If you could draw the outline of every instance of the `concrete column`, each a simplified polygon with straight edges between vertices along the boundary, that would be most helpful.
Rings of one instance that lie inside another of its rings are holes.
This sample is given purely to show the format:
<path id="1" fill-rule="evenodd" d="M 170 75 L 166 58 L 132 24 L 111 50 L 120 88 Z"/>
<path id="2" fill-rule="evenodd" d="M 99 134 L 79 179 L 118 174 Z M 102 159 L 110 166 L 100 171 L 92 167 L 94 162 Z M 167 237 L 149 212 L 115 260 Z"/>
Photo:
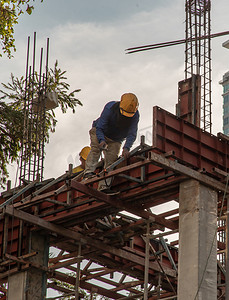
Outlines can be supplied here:
<path id="1" fill-rule="evenodd" d="M 45 272 L 37 268 L 31 267 L 29 270 L 18 273 L 9 277 L 8 282 L 8 300 L 41 300 L 45 299 L 46 291 L 46 282 L 47 280 Z M 36 251 L 38 254 L 35 256 L 30 258 L 30 261 L 38 265 L 44 266 L 48 266 L 48 243 L 46 237 L 37 233 L 33 232 L 31 236 L 30 245 L 30 251 L 32 252 Z"/>
<path id="2" fill-rule="evenodd" d="M 202 185 L 198 181 L 190 179 L 180 184 L 179 209 L 179 254 L 178 277 L 178 300 L 217 300 L 217 240 L 216 236 L 217 220 L 217 193 L 212 189 Z"/>

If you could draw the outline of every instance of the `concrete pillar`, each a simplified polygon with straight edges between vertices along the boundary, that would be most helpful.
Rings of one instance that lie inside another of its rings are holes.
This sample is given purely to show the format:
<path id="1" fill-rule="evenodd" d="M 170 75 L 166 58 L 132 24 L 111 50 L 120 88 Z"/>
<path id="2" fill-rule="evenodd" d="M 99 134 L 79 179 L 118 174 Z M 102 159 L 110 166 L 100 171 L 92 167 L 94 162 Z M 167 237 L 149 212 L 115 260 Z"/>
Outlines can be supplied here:
<path id="1" fill-rule="evenodd" d="M 32 267 L 29 270 L 20 272 L 9 277 L 8 282 L 8 300 L 41 300 L 45 299 L 46 291 L 46 283 L 47 279 L 46 277 L 46 273 L 40 269 Z M 30 252 L 36 251 L 38 254 L 35 256 L 30 258 L 30 261 L 35 264 L 47 267 L 48 263 L 48 243 L 46 237 L 37 233 L 33 232 L 31 236 L 30 243 Z"/>
<path id="2" fill-rule="evenodd" d="M 217 193 L 212 189 L 202 185 L 198 181 L 190 179 L 180 184 L 179 209 L 179 254 L 178 277 L 178 300 L 217 300 L 217 240 L 216 236 L 217 220 Z"/>

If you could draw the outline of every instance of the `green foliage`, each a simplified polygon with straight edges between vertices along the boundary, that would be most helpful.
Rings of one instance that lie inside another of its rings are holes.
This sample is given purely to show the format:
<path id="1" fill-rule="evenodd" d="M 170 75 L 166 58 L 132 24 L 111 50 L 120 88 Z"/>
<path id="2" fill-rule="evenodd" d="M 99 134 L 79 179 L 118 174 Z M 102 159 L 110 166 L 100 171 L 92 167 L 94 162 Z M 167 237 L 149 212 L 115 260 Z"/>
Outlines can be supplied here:
<path id="1" fill-rule="evenodd" d="M 78 105 L 82 105 L 80 101 L 74 97 L 74 93 L 78 92 L 81 90 L 79 89 L 75 90 L 69 93 L 68 92 L 70 85 L 64 81 L 67 79 L 64 75 L 66 74 L 66 70 L 62 72 L 60 68 L 58 66 L 58 61 L 56 60 L 54 67 L 54 69 L 50 69 L 49 75 L 48 78 L 48 90 L 51 91 L 56 91 L 58 94 L 58 102 L 60 106 L 63 113 L 65 113 L 68 108 L 72 108 L 73 114 L 75 111 L 75 106 Z"/>
<path id="2" fill-rule="evenodd" d="M 21 112 L 14 110 L 11 106 L 7 106 L 4 102 L 0 102 L 0 186 L 2 187 L 6 182 L 7 176 L 8 178 L 7 164 L 16 160 L 20 149 L 20 142 L 22 138 L 22 134 L 23 116 Z"/>
<path id="3" fill-rule="evenodd" d="M 34 0 L 1 0 L 0 3 L 0 41 L 2 50 L 10 59 L 12 56 L 12 51 L 16 51 L 15 45 L 14 32 L 14 27 L 18 22 L 19 16 L 26 12 L 30 15 L 32 12 L 34 8 L 30 3 L 36 1 Z M 43 2 L 43 0 L 39 1 Z M 2 56 L 1 52 L 0 56 Z"/>
<path id="4" fill-rule="evenodd" d="M 6 84 L 2 83 L 4 89 L 0 91 L 0 160 L 0 186 L 3 187 L 8 176 L 7 167 L 8 164 L 16 160 L 19 156 L 22 140 L 24 114 L 25 116 L 24 107 L 24 103 L 25 93 L 27 93 L 27 97 L 31 97 L 31 92 L 34 98 L 38 97 L 40 89 L 39 88 L 40 82 L 38 74 L 35 73 L 29 88 L 25 88 L 26 84 L 26 80 L 23 76 L 18 78 L 11 74 L 11 82 Z M 57 93 L 58 103 L 63 113 L 65 113 L 70 108 L 74 114 L 76 105 L 83 105 L 75 96 L 75 94 L 81 90 L 79 89 L 69 92 L 70 85 L 66 82 L 67 78 L 64 76 L 67 71 L 62 71 L 58 66 L 57 60 L 53 69 L 48 70 L 47 87 L 48 92 L 54 91 Z M 54 110 L 49 110 L 45 112 L 45 142 L 49 142 L 49 133 L 54 132 L 57 122 Z M 33 140 L 36 140 L 35 135 Z"/>

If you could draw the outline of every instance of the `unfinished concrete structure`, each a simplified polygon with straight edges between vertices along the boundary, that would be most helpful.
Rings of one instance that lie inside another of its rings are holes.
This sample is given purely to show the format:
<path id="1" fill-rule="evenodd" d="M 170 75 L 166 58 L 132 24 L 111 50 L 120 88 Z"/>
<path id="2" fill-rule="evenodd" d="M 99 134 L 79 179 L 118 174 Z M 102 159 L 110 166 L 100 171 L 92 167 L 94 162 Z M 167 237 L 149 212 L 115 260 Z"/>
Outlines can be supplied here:
<path id="1" fill-rule="evenodd" d="M 21 289 L 20 297 L 17 289 L 17 299 L 36 299 L 42 299 L 44 291 L 48 288 L 59 290 L 78 299 L 84 289 L 92 294 L 104 295 L 110 299 L 177 299 L 225 299 L 225 261 L 220 255 L 226 250 L 226 240 L 220 240 L 219 232 L 226 232 L 225 223 L 217 228 L 217 220 L 226 220 L 226 210 L 227 173 L 229 165 L 229 144 L 223 135 L 215 136 L 202 130 L 194 125 L 158 107 L 154 107 L 153 146 L 144 145 L 144 141 L 132 152 L 132 156 L 128 162 L 119 162 L 114 170 L 110 169 L 105 173 L 101 170 L 96 177 L 83 182 L 69 170 L 61 177 L 41 182 L 36 181 L 18 191 L 10 190 L 2 194 L 0 233 L 1 237 L 1 282 L 9 282 L 8 299 L 16 299 L 13 293 L 17 288 L 19 280 Z M 113 186 L 121 192 L 117 195 L 109 196 L 96 190 L 98 180 L 114 176 Z M 173 201 L 179 203 L 180 208 L 170 209 L 158 214 L 152 213 L 154 207 L 163 203 L 168 205 Z M 164 238 L 179 231 L 179 242 L 167 243 Z M 58 249 L 54 257 L 47 258 L 47 248 L 52 246 Z M 131 212 L 131 216 L 126 215 L 123 211 Z M 39 239 L 38 245 L 33 243 Z"/>
<path id="2" fill-rule="evenodd" d="M 84 291 L 89 292 L 91 299 L 97 294 L 112 299 L 175 299 L 184 300 L 204 299 L 208 300 L 227 299 L 229 288 L 226 281 L 228 270 L 226 263 L 227 257 L 227 196 L 229 160 L 229 142 L 227 137 L 222 134 L 215 136 L 201 128 L 202 93 L 201 74 L 193 72 L 179 84 L 177 115 L 172 114 L 157 106 L 153 107 L 153 122 L 152 145 L 146 145 L 143 137 L 140 145 L 133 150 L 128 161 L 121 159 L 105 171 L 98 169 L 97 177 L 81 182 L 81 175 L 73 175 L 71 165 L 68 171 L 58 178 L 42 181 L 38 178 L 16 189 L 8 189 L 1 197 L 0 241 L 1 247 L 0 258 L 1 299 L 20 300 L 44 299 L 47 288 L 56 290 L 73 299 L 85 298 Z M 210 1 L 188 0 L 186 4 L 187 13 L 190 18 L 194 15 L 202 20 L 203 14 L 209 14 Z M 111 196 L 98 191 L 97 186 L 99 181 L 113 176 L 113 186 L 121 193 Z M 207 101 L 206 107 L 209 114 L 204 115 L 206 129 L 211 127 L 210 110 L 211 101 Z M 177 240 L 169 243 L 166 239 L 172 234 L 177 234 Z M 154 209 L 161 205 L 165 206 L 164 212 L 156 213 Z M 211 20 L 204 18 L 204 25 Z M 191 70 L 200 70 L 200 65 Z M 211 91 L 205 88 L 206 96 Z M 187 67 L 190 57 L 187 53 Z M 208 68 L 205 77 L 211 73 Z M 5 285 L 8 281 L 8 293 Z"/>

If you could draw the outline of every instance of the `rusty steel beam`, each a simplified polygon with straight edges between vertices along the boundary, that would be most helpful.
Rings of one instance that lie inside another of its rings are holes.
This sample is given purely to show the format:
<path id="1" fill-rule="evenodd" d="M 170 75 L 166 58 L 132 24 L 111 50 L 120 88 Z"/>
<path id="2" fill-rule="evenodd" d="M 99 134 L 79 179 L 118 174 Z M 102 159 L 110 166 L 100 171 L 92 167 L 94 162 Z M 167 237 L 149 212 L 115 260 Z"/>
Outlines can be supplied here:
<path id="1" fill-rule="evenodd" d="M 122 283 L 123 285 L 123 281 L 116 282 L 111 279 L 109 279 L 105 277 L 98 277 L 96 272 L 92 274 L 89 272 L 94 272 L 98 269 L 95 270 L 94 268 L 92 269 L 88 270 L 90 271 L 81 270 L 81 272 L 83 275 L 81 279 L 83 281 L 91 279 L 96 279 L 102 282 L 103 283 L 115 286 L 115 287 L 119 287 Z M 139 293 L 139 291 L 133 288 L 129 287 L 126 286 L 126 289 L 131 293 Z M 76 272 L 76 268 L 72 266 L 67 268 L 68 269 L 71 271 Z M 110 275 L 112 270 L 114 272 L 117 271 L 117 268 L 115 269 L 110 269 L 108 275 L 110 272 Z M 122 277 L 127 275 L 122 274 Z M 88 262 L 91 263 L 93 262 Z M 105 273 L 104 275 L 106 275 Z"/>
<path id="2" fill-rule="evenodd" d="M 118 299 L 122 297 L 122 295 L 117 293 L 118 292 L 108 290 L 102 287 L 97 286 L 91 283 L 82 281 L 80 279 L 80 287 L 82 288 L 93 292 L 94 291 L 99 294 L 107 297 L 113 299 Z M 70 284 L 75 285 L 75 277 L 63 274 L 63 273 L 55 271 L 55 279 L 66 282 Z M 52 278 L 51 276 L 50 278 Z"/>
<path id="3" fill-rule="evenodd" d="M 62 297 L 64 297 L 65 295 L 65 297 L 69 296 L 74 295 L 74 291 L 72 291 L 72 290 L 65 287 L 63 287 L 59 285 L 57 284 L 59 283 L 52 283 L 50 282 L 47 284 L 47 288 L 50 288 L 56 290 L 56 291 L 64 293 L 63 295 L 62 293 Z M 52 298 L 47 298 L 47 297 L 44 299 L 49 300 L 53 300 L 56 298 L 50 297 Z M 83 295 L 84 296 L 81 292 L 79 297 L 83 299 Z"/>
<path id="4" fill-rule="evenodd" d="M 47 199 L 53 196 L 55 196 L 55 190 L 53 191 L 51 191 L 44 194 L 38 195 L 34 197 L 33 196 L 32 194 L 24 198 L 20 199 L 15 199 L 18 201 L 13 204 L 15 208 L 26 208 L 26 207 L 38 204 L 41 202 L 45 201 L 46 197 Z M 2 211 L 1 207 L 0 210 Z"/>
<path id="5" fill-rule="evenodd" d="M 135 286 L 142 285 L 144 282 L 141 280 L 134 280 L 136 281 L 126 282 L 121 284 L 117 287 L 110 290 L 112 291 L 116 291 L 127 290 L 130 288 L 137 287 Z M 140 294 L 140 293 L 141 292 L 137 293 Z"/>
<path id="6" fill-rule="evenodd" d="M 106 237 L 104 240 L 104 242 L 111 244 L 115 247 L 122 247 L 122 240 L 119 239 L 119 237 L 118 233 L 122 230 L 123 230 L 122 237 L 125 241 L 128 241 L 132 236 L 131 248 L 138 250 L 138 255 L 144 257 L 144 245 L 145 245 L 141 239 L 136 238 L 136 234 L 140 235 L 140 234 L 145 232 L 145 225 L 144 228 L 140 229 L 142 221 L 143 220 L 138 220 L 137 222 L 133 222 L 133 226 L 125 225 L 125 223 L 121 226 L 115 227 L 111 230 L 105 231 L 103 233 L 99 231 L 98 234 L 94 231 L 93 236 L 94 239 L 98 239 L 102 237 Z M 173 258 L 177 263 L 177 249 L 173 248 L 175 249 L 170 249 L 171 252 L 173 256 Z M 151 244 L 154 245 L 155 249 L 158 249 L 160 243 L 157 241 L 151 240 Z M 171 265 L 168 260 L 166 256 L 163 256 L 163 262 L 164 264 L 167 260 L 167 266 Z M 85 234 L 90 234 L 90 227 L 89 230 L 81 231 L 82 234 L 87 235 Z M 102 254 L 97 252 L 98 253 L 93 252 L 95 253 L 89 253 L 90 256 L 90 254 L 94 255 L 94 256 Z M 86 258 L 89 255 L 87 254 L 84 250 L 83 254 Z M 131 252 L 130 247 L 126 247 L 125 250 Z M 135 226 L 137 231 L 138 232 L 132 233 L 132 229 L 133 231 Z M 96 227 L 96 223 L 94 223 L 90 225 L 94 228 Z M 151 225 L 151 230 L 154 230 L 154 224 Z M 109 235 L 111 234 L 110 238 L 105 236 L 108 234 Z M 131 232 L 129 235 L 129 230 L 131 230 Z M 69 255 L 70 258 L 73 255 Z M 125 233 L 126 229 L 128 231 Z M 125 238 L 126 236 L 127 234 L 127 239 Z M 116 229 L 117 227 L 118 231 Z"/>
<path id="7" fill-rule="evenodd" d="M 15 258 L 20 260 L 21 263 L 21 260 L 24 264 L 23 260 L 24 262 L 24 259 L 27 259 L 38 254 L 37 252 L 31 252 L 33 253 L 28 253 L 28 254 L 17 257 Z M 5 256 L 5 257 L 10 259 L 6 260 L 5 260 L 2 262 L 0 264 L 1 267 L 8 265 L 13 261 L 15 257 L 11 255 L 11 259 L 9 256 L 10 255 L 6 253 Z M 28 261 L 25 262 L 28 263 Z"/>
<path id="8" fill-rule="evenodd" d="M 47 220 L 57 222 L 67 226 L 73 226 L 75 222 L 84 222 L 90 219 L 89 218 L 94 219 L 96 216 L 109 213 L 114 213 L 119 210 L 98 202 L 84 194 L 85 203 L 82 199 L 78 200 L 78 193 L 73 191 L 73 202 L 67 210 L 63 208 L 61 203 L 65 204 L 66 200 L 66 192 L 71 189 L 65 189 L 62 193 L 57 195 L 55 194 L 56 190 L 45 193 L 34 197 L 26 198 L 26 200 L 22 199 L 18 202 L 14 203 L 14 207 L 21 208 L 27 208 L 30 206 L 36 205 L 40 203 L 39 208 L 39 215 L 40 215 Z M 148 218 L 149 214 L 143 209 L 145 208 L 143 202 L 149 198 L 149 193 L 153 193 L 153 188 L 157 192 L 159 192 L 162 178 L 158 178 L 159 182 L 153 180 L 150 189 L 147 182 L 146 182 L 145 186 L 134 186 L 135 192 L 131 191 L 126 194 L 128 200 L 124 202 L 130 202 L 130 211 L 136 214 L 141 212 L 140 216 L 143 217 Z M 163 226 L 167 226 L 168 228 L 175 229 L 176 225 L 170 220 L 159 220 L 159 217 L 155 222 L 163 222 Z M 145 164 L 149 164 L 148 159 L 147 161 L 136 163 L 134 169 L 130 169 L 129 166 L 122 168 L 122 171 L 126 170 L 131 172 L 138 167 L 141 168 Z M 49 199 L 53 200 L 54 197 L 56 205 L 49 205 Z M 155 204 L 156 196 L 146 205 L 150 206 L 150 203 Z M 168 188 L 168 179 L 164 181 L 164 189 Z M 111 171 L 109 175 L 113 176 L 113 171 Z M 90 202 L 90 206 L 84 204 L 88 203 Z M 145 191 L 146 195 L 141 195 Z M 162 201 L 167 201 L 167 197 Z M 79 194 L 80 198 L 84 195 Z M 119 172 L 121 171 L 115 170 L 114 172 Z M 140 207 L 139 211 L 136 207 Z"/>
<path id="9" fill-rule="evenodd" d="M 69 259 L 63 262 L 59 262 L 54 264 L 50 264 L 49 268 L 48 266 L 49 270 L 50 271 L 54 271 L 56 269 L 63 268 L 76 263 L 82 260 L 82 257 L 78 258 L 80 257 L 74 257 L 76 258 Z"/>
<path id="10" fill-rule="evenodd" d="M 89 185 L 89 184 L 97 182 L 104 179 L 110 178 L 110 177 L 125 173 L 139 168 L 140 167 L 145 166 L 151 163 L 150 162 L 150 161 L 146 159 L 137 162 L 132 163 L 129 165 L 122 167 L 116 169 L 104 174 L 104 173 L 86 180 L 85 182 L 84 180 L 84 184 Z M 72 182 L 77 181 L 73 179 Z"/>
<path id="11" fill-rule="evenodd" d="M 96 199 L 104 202 L 121 210 L 125 210 L 136 215 L 142 217 L 140 218 L 150 219 L 151 221 L 155 221 L 155 219 L 152 214 L 148 212 L 143 210 L 140 205 L 138 207 L 134 207 L 127 203 L 125 203 L 119 199 L 117 195 L 111 196 L 107 195 L 102 192 L 101 192 L 83 184 L 75 181 L 71 181 L 71 186 L 75 189 L 89 196 L 95 197 Z"/>
<path id="12" fill-rule="evenodd" d="M 11 265 L 11 269 L 6 270 L 8 271 L 2 272 L 0 274 L 0 279 L 2 283 L 2 280 L 7 279 L 8 279 L 8 277 L 18 273 L 20 269 L 20 271 L 25 271 L 29 269 L 30 267 L 31 269 L 31 264 L 29 262 L 25 265 L 21 265 L 19 269 L 19 267 L 12 267 Z"/>
<path id="13" fill-rule="evenodd" d="M 139 235 L 139 231 L 140 232 L 144 233 L 146 224 L 146 221 L 143 219 L 139 219 L 141 220 L 133 221 L 133 222 L 120 225 L 117 225 L 117 224 L 113 227 L 105 231 L 101 232 L 95 233 L 95 235 L 97 238 L 101 237 L 105 237 L 111 235 L 116 235 L 121 232 L 125 235 L 125 232 L 127 232 L 131 231 L 132 233 L 129 237 L 136 235 L 136 229 Z M 151 230 L 156 230 L 157 228 L 153 223 L 151 226 Z M 115 223 L 119 223 L 119 220 L 117 219 L 116 218 Z M 124 223 L 123 219 L 122 221 L 121 219 L 121 223 Z"/>
<path id="14" fill-rule="evenodd" d="M 176 161 L 167 159 L 160 155 L 156 153 L 152 152 L 150 152 L 149 157 L 152 162 L 163 168 L 165 168 L 186 176 L 190 178 L 194 179 L 207 186 L 217 191 L 221 191 L 222 192 L 226 191 L 228 193 L 226 190 L 226 185 L 210 177 L 188 167 L 177 162 Z"/>
<path id="15" fill-rule="evenodd" d="M 11 197 L 2 203 L 0 204 L 0 208 L 4 208 L 5 206 L 10 204 L 24 193 L 34 187 L 38 181 L 39 180 L 36 180 L 30 183 L 26 186 L 21 189 L 15 194 Z"/>
<path id="16" fill-rule="evenodd" d="M 46 220 L 54 222 L 58 224 L 61 224 L 66 227 L 71 227 L 78 224 L 81 224 L 88 221 L 93 220 L 96 218 L 102 217 L 105 215 L 115 213 L 117 209 L 108 206 L 106 203 L 102 202 L 95 201 L 95 199 L 90 199 L 92 200 L 81 201 L 75 204 L 70 205 L 68 209 L 64 208 L 59 208 L 55 209 L 51 208 L 48 212 L 44 213 L 42 210 L 39 216 L 46 219 Z"/>
<path id="17" fill-rule="evenodd" d="M 75 251 L 68 254 L 60 255 L 59 255 L 53 258 L 54 257 L 50 258 L 49 259 L 49 263 L 51 264 L 55 264 L 59 262 L 61 260 L 63 260 L 75 257 L 78 255 L 78 251 Z"/>
<path id="18" fill-rule="evenodd" d="M 65 209 L 61 209 L 62 213 L 58 213 L 57 214 L 58 210 L 53 211 L 53 210 L 50 211 L 50 215 L 48 216 L 43 215 L 42 218 L 44 218 L 48 221 L 50 221 L 61 224 L 66 228 L 66 224 L 70 225 L 69 220 L 73 219 L 74 222 L 79 221 L 88 216 L 89 216 L 90 221 L 100 216 L 100 214 L 105 215 L 112 213 L 112 209 L 108 211 L 108 206 L 104 207 L 104 203 L 94 201 L 90 206 L 84 206 L 83 211 L 82 209 L 78 210 L 74 206 L 69 207 L 70 209 L 66 211 Z M 155 218 L 155 222 L 161 226 L 166 227 L 172 229 L 177 229 L 178 223 L 171 220 L 167 220 L 167 219 L 161 216 L 153 215 Z M 15 220 L 13 227 L 15 234 L 13 234 L 13 242 L 14 247 L 13 250 L 14 256 L 17 249 L 16 244 L 18 235 L 15 230 L 17 230 L 17 226 L 15 222 L 18 222 L 18 220 Z M 128 201 L 132 200 L 132 205 L 135 206 L 134 194 Z M 143 200 L 143 198 L 139 197 L 138 201 L 141 203 Z M 155 202 L 154 196 L 150 202 L 153 203 Z M 9 235 L 9 242 L 12 238 Z M 64 193 L 61 198 L 64 199 Z M 165 184 L 168 183 L 168 181 L 165 181 Z M 80 202 L 76 205 L 81 205 Z M 147 187 L 146 190 L 150 190 Z M 24 236 L 24 240 L 27 238 Z M 74 223 L 71 224 L 74 226 Z M 15 205 L 17 204 L 19 203 L 15 203 Z M 127 201 L 126 200 L 121 201 Z M 44 202 L 42 205 L 43 206 Z M 157 187 L 156 188 L 157 191 Z"/>
<path id="19" fill-rule="evenodd" d="M 116 272 L 116 269 L 107 269 L 106 267 L 106 270 L 97 272 L 95 274 L 95 270 L 90 270 L 90 272 L 94 272 L 89 274 L 91 275 L 86 275 L 85 273 L 87 272 L 82 271 L 80 272 L 84 275 L 81 280 L 84 281 L 92 279 L 95 279 L 100 277 L 111 273 Z M 89 273 L 88 271 L 87 274 Z"/>
<path id="20" fill-rule="evenodd" d="M 6 208 L 5 206 L 5 214 L 13 216 L 16 218 L 20 219 L 32 224 L 40 227 L 47 230 L 55 233 L 61 236 L 63 236 L 69 239 L 80 241 L 83 237 L 82 235 L 76 232 L 46 221 L 41 218 L 38 217 L 20 210 L 16 209 L 11 206 L 7 206 Z M 85 241 L 83 238 L 82 242 Z"/>
<path id="21" fill-rule="evenodd" d="M 121 273 L 122 274 L 122 278 L 127 275 L 138 280 L 142 280 L 142 273 L 144 268 L 143 267 L 140 269 L 136 269 L 136 264 L 132 263 L 126 263 L 119 260 L 118 261 L 116 256 L 111 256 L 111 260 L 110 262 L 105 260 L 100 257 L 92 256 L 92 261 L 99 263 L 101 264 L 99 265 L 113 265 L 117 272 Z M 96 277 L 98 280 L 104 283 L 113 285 L 117 287 L 124 281 L 120 280 L 118 283 L 104 277 Z M 151 284 L 157 284 L 157 279 L 158 273 L 152 274 L 152 272 L 150 272 L 150 280 Z M 163 289 L 167 290 L 167 288 L 171 289 L 165 281 L 163 280 L 161 284 Z M 82 274 L 86 275 L 90 275 L 90 271 L 94 274 L 94 269 L 90 270 L 89 270 L 85 273 L 86 272 L 82 269 Z M 134 290 L 133 288 L 128 287 L 128 291 L 132 293 L 138 293 L 138 290 Z M 72 266 L 66 267 L 71 271 L 75 272 L 76 270 L 77 269 Z M 173 278 L 173 283 L 176 287 L 176 285 Z M 112 260 L 116 259 L 116 263 Z M 88 259 L 88 257 L 85 258 Z"/>
<path id="22" fill-rule="evenodd" d="M 90 196 L 94 196 L 95 198 L 121 210 L 125 210 L 142 218 L 148 219 L 152 222 L 165 226 L 171 229 L 175 229 L 178 227 L 177 226 L 174 222 L 170 220 L 166 220 L 166 219 L 144 210 L 141 205 L 140 205 L 135 201 L 134 203 L 134 197 L 132 197 L 132 203 L 127 202 L 124 197 L 119 197 L 119 195 L 110 196 L 105 194 L 90 187 L 75 181 L 71 183 L 72 187 L 79 191 L 84 193 Z"/>
<path id="23" fill-rule="evenodd" d="M 173 174 L 168 174 L 167 170 L 156 166 L 148 157 L 143 160 L 136 163 L 132 160 L 130 165 L 109 172 L 106 177 L 115 176 L 126 172 L 134 178 L 138 178 L 142 167 L 146 166 L 145 173 L 146 183 L 142 186 L 129 181 L 124 178 L 120 179 L 116 177 L 114 189 L 120 186 L 120 195 L 113 197 L 97 191 L 97 181 L 101 180 L 103 177 L 93 179 L 89 186 L 88 180 L 84 185 L 71 178 L 72 186 L 65 185 L 65 181 L 58 183 L 58 186 L 51 186 L 47 191 L 43 189 L 40 195 L 32 194 L 21 199 L 17 199 L 14 205 L 21 209 L 26 209 L 27 213 L 9 206 L 5 208 L 5 215 L 14 216 L 14 221 L 23 220 L 27 223 L 35 225 L 35 230 L 42 228 L 51 233 L 51 244 L 57 242 L 62 242 L 63 250 L 73 249 L 70 251 L 75 251 L 74 243 L 79 241 L 83 242 L 82 248 L 82 253 L 85 259 L 89 259 L 102 265 L 112 267 L 139 280 L 142 280 L 142 275 L 145 263 L 144 254 L 144 250 L 141 244 L 133 244 L 134 249 L 127 248 L 129 235 L 128 230 L 133 230 L 130 236 L 135 236 L 134 227 L 139 227 L 142 220 L 136 221 L 135 225 L 122 226 L 117 229 L 117 227 L 100 233 L 88 231 L 83 229 L 83 225 L 82 220 L 87 220 L 91 222 L 101 216 L 102 218 L 110 213 L 125 210 L 133 213 L 146 219 L 151 216 L 156 224 L 152 226 L 162 226 L 173 230 L 177 228 L 177 223 L 166 219 L 166 216 L 155 215 L 145 210 L 148 205 L 157 203 L 157 198 L 168 194 L 168 190 L 172 190 L 172 195 L 169 191 L 169 198 L 165 196 L 162 202 L 166 202 L 169 200 L 177 197 L 179 182 L 184 180 L 184 176 Z M 170 278 L 175 286 L 175 281 L 176 275 L 166 255 L 163 255 L 162 263 L 163 269 Z M 69 253 L 69 262 L 60 261 L 65 258 L 56 258 L 55 265 L 48 269 L 48 273 L 54 269 L 64 266 L 71 270 L 71 265 L 75 263 L 74 256 Z M 149 269 L 149 274 L 151 282 L 155 283 L 161 270 L 157 262 L 150 260 Z M 121 240 L 108 235 L 123 231 L 126 235 L 124 248 Z M 63 207 L 61 203 L 66 203 L 66 193 L 71 192 L 72 200 L 71 205 L 67 208 Z M 17 239 L 16 227 L 12 224 L 13 231 L 15 231 L 13 243 L 16 245 Z M 103 281 L 102 275 L 109 271 L 104 271 L 99 273 L 97 279 Z M 128 284 L 122 286 L 132 293 L 136 290 L 129 288 Z M 38 206 L 37 212 L 39 216 L 34 216 L 33 207 Z M 122 188 L 130 186 L 131 190 L 122 192 Z M 114 291 L 121 288 L 120 284 L 115 284 Z M 162 285 L 167 291 L 166 284 L 163 278 Z M 74 226 L 74 222 L 79 225 L 74 229 L 68 228 Z M 20 270 L 15 268 L 11 274 L 18 272 Z M 86 280 L 95 274 L 87 274 Z M 55 200 L 55 203 L 48 202 L 49 199 Z M 173 253 L 176 263 L 177 261 L 177 255 Z M 7 276 L 10 274 L 5 272 L 1 276 Z M 24 248 L 22 253 L 27 253 Z M 80 282 L 81 289 L 84 288 Z M 137 230 L 136 235 L 140 235 Z M 22 265 L 23 269 L 27 267 Z M 168 290 L 172 289 L 168 286 Z M 100 237 L 101 240 L 96 239 Z"/>
<path id="24" fill-rule="evenodd" d="M 127 260 L 127 261 L 131 261 L 142 266 L 146 265 L 143 257 L 137 255 L 125 250 L 116 248 L 97 240 L 74 231 L 52 223 L 46 221 L 38 217 L 16 209 L 12 207 L 7 206 L 5 209 L 5 213 L 7 214 L 23 220 L 37 226 L 52 232 L 54 232 L 61 236 L 63 236 L 69 239 L 74 240 L 83 244 L 88 244 L 101 250 L 112 254 Z M 176 277 L 176 272 L 164 265 L 164 270 L 167 275 L 172 277 Z M 160 271 L 158 264 L 154 262 L 150 262 L 149 267 L 153 270 Z"/>

